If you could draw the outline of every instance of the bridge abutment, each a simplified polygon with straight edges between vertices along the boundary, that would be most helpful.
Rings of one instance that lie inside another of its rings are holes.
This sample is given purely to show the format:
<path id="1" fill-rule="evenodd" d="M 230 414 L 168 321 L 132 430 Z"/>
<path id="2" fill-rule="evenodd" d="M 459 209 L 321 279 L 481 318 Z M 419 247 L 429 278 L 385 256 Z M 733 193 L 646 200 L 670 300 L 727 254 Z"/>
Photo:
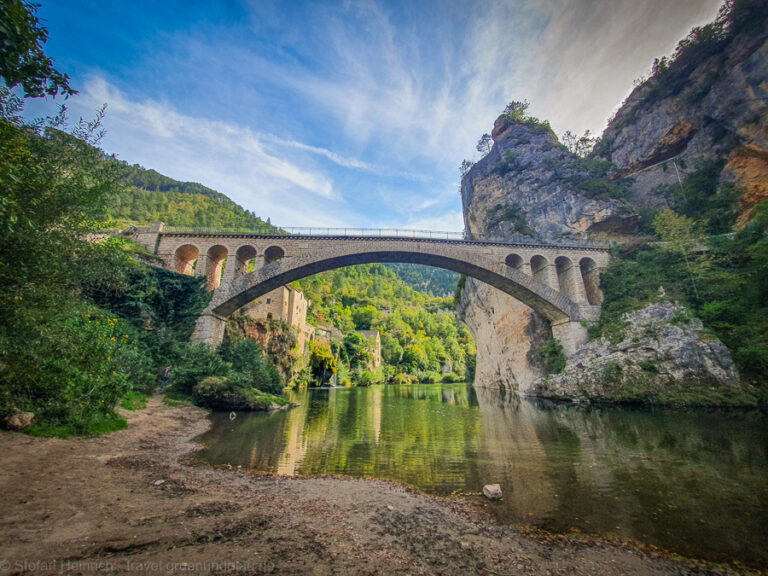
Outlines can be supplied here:
<path id="1" fill-rule="evenodd" d="M 217 348 L 222 344 L 227 319 L 206 308 L 197 320 L 191 339 L 192 343 L 204 343 L 213 348 Z"/>
<path id="2" fill-rule="evenodd" d="M 566 320 L 563 322 L 551 325 L 553 338 L 557 339 L 561 344 L 566 355 L 571 356 L 581 346 L 586 343 L 588 339 L 587 328 L 581 322 Z"/>

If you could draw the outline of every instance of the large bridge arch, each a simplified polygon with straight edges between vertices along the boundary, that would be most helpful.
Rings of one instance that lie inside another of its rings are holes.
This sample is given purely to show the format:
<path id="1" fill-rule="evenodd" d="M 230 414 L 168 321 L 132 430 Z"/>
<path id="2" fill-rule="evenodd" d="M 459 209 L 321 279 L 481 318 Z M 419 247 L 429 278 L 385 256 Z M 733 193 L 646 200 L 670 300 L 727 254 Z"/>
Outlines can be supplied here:
<path id="1" fill-rule="evenodd" d="M 375 263 L 409 263 L 427 265 L 451 270 L 480 280 L 514 297 L 538 312 L 553 323 L 584 320 L 581 307 L 567 296 L 520 270 L 511 266 L 503 259 L 499 262 L 483 259 L 482 255 L 460 254 L 452 256 L 429 250 L 420 245 L 421 250 L 410 249 L 354 251 L 340 255 L 334 250 L 317 251 L 311 256 L 287 256 L 239 278 L 234 279 L 227 288 L 216 292 L 210 306 L 212 312 L 220 316 L 228 316 L 255 299 L 285 284 L 325 271 L 358 264 Z"/>
<path id="2" fill-rule="evenodd" d="M 611 259 L 606 247 L 585 245 L 548 245 L 523 242 L 468 240 L 401 235 L 385 236 L 354 236 L 343 230 L 341 235 L 244 234 L 211 231 L 173 230 L 165 231 L 159 226 L 136 235 L 137 240 L 163 258 L 167 266 L 191 274 L 191 259 L 199 253 L 194 274 L 207 277 L 209 288 L 214 289 L 211 303 L 198 321 L 193 339 L 215 345 L 221 342 L 226 317 L 260 296 L 280 286 L 319 272 L 352 265 L 378 262 L 422 264 L 452 270 L 477 279 L 504 292 L 538 312 L 551 323 L 553 334 L 562 341 L 567 350 L 573 347 L 567 342 L 587 338 L 581 322 L 598 320 L 601 300 L 599 289 L 599 272 Z M 255 269 L 247 274 L 250 261 Z"/>

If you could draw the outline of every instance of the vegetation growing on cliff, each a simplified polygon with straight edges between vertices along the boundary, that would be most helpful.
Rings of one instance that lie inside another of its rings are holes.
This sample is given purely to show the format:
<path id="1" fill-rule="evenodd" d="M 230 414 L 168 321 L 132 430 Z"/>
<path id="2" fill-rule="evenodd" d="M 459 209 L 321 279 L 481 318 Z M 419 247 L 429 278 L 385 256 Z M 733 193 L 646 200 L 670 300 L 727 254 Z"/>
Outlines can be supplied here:
<path id="1" fill-rule="evenodd" d="M 600 324 L 591 329 L 592 336 L 607 335 L 621 330 L 621 315 L 625 312 L 641 307 L 658 297 L 661 286 L 668 297 L 685 303 L 730 350 L 744 380 L 763 387 L 765 397 L 768 369 L 768 276 L 768 202 L 764 202 L 755 209 L 753 221 L 732 235 L 702 236 L 702 232 L 721 231 L 726 224 L 733 223 L 733 210 L 713 210 L 712 206 L 724 201 L 717 193 L 708 195 L 708 200 L 688 203 L 684 198 L 698 198 L 704 190 L 718 187 L 715 180 L 703 178 L 704 171 L 690 176 L 686 181 L 680 206 L 690 214 L 688 220 L 691 224 L 684 238 L 664 225 L 669 219 L 656 219 L 656 228 L 664 244 L 633 249 L 612 260 L 607 270 L 601 275 L 601 287 L 605 296 Z M 691 244 L 691 236 L 707 246 L 707 250 L 673 249 L 683 242 Z M 730 198 L 730 189 L 726 188 L 724 194 Z"/>
<path id="2" fill-rule="evenodd" d="M 609 127 L 614 128 L 635 120 L 640 107 L 671 97 L 680 97 L 688 104 L 693 104 L 705 98 L 720 76 L 728 72 L 727 59 L 732 41 L 741 36 L 764 37 L 768 26 L 768 5 L 762 0 L 726 0 L 721 7 L 715 20 L 703 26 L 694 27 L 685 39 L 680 41 L 671 56 L 664 56 L 654 60 L 649 77 L 638 80 L 636 104 L 620 116 L 614 117 L 609 123 Z M 707 73 L 695 78 L 694 72 L 709 59 L 711 64 Z M 607 149 L 609 142 L 598 142 L 596 147 L 601 154 Z"/>

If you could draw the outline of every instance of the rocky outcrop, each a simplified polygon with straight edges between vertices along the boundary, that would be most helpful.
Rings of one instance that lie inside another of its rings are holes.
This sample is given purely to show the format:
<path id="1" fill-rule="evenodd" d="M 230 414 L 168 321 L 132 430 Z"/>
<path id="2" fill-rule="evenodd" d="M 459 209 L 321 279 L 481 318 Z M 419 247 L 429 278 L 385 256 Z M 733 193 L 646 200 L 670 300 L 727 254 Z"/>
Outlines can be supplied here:
<path id="1" fill-rule="evenodd" d="M 660 205 L 664 199 L 654 191 L 661 185 L 677 184 L 678 171 L 682 178 L 704 160 L 717 160 L 723 163 L 722 180 L 733 181 L 745 189 L 742 207 L 746 218 L 752 206 L 768 196 L 768 37 L 768 27 L 730 36 L 711 55 L 703 57 L 689 54 L 656 73 L 653 77 L 635 88 L 610 122 L 598 147 L 599 154 L 616 166 L 615 175 L 633 177 L 630 200 L 635 207 Z M 706 44 L 697 49 L 705 54 Z"/>
<path id="2" fill-rule="evenodd" d="M 552 131 L 545 124 L 515 122 L 503 116 L 496 121 L 493 133 L 494 144 L 489 154 L 474 165 L 462 180 L 462 198 L 466 231 L 473 235 L 500 238 L 522 237 L 547 241 L 598 237 L 608 229 L 615 237 L 635 232 L 636 222 L 626 211 L 621 201 L 605 196 L 605 189 L 595 193 L 594 182 L 600 179 L 595 167 L 577 157 L 560 144 Z M 543 373 L 536 350 L 552 337 L 548 322 L 527 306 L 494 288 L 468 278 L 458 305 L 460 314 L 475 338 L 477 346 L 477 371 L 475 381 L 478 386 L 496 386 L 524 391 Z"/>
<path id="3" fill-rule="evenodd" d="M 269 359 L 274 363 L 284 378 L 290 380 L 306 363 L 302 356 L 301 351 L 294 351 L 297 343 L 297 337 L 293 329 L 284 322 L 276 320 L 256 320 L 245 314 L 236 313 L 227 320 L 225 339 L 249 338 L 255 340 L 259 343 Z"/>
<path id="4" fill-rule="evenodd" d="M 739 376 L 729 352 L 725 345 L 703 328 L 701 321 L 689 315 L 680 303 L 660 302 L 622 316 L 623 329 L 611 340 L 605 337 L 588 343 L 569 358 L 564 372 L 541 379 L 533 387 L 533 394 L 544 397 L 577 401 L 618 402 L 675 405 L 701 404 L 720 405 L 754 404 L 755 400 L 739 383 Z"/>

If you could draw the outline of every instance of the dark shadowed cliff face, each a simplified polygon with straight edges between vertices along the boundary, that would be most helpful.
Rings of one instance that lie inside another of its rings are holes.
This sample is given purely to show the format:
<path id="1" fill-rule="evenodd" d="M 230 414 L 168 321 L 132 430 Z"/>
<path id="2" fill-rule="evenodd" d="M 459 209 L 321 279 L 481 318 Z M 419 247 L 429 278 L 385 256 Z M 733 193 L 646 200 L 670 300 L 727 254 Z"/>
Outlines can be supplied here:
<path id="1" fill-rule="evenodd" d="M 725 181 L 732 180 L 744 189 L 742 222 L 748 218 L 750 208 L 768 196 L 768 56 L 768 8 L 755 8 L 747 20 L 748 25 L 726 27 L 722 40 L 696 43 L 667 67 L 662 66 L 653 77 L 635 89 L 620 108 L 604 133 L 597 151 L 599 155 L 615 164 L 617 175 L 631 176 L 634 180 L 629 199 L 635 207 L 657 206 L 664 201 L 655 191 L 658 185 L 677 183 L 676 164 L 681 176 L 696 169 L 702 160 L 719 160 L 724 166 L 720 178 Z"/>

